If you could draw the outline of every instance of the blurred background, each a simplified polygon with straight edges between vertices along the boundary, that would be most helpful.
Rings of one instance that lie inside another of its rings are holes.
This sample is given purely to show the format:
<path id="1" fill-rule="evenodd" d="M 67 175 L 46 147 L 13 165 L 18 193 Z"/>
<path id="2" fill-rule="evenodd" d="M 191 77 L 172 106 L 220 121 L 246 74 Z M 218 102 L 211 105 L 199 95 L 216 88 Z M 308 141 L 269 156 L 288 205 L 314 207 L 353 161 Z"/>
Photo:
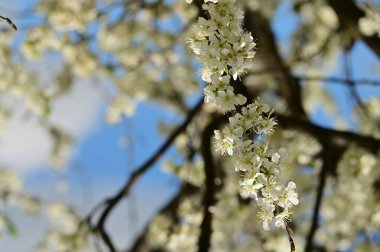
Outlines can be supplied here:
<path id="1" fill-rule="evenodd" d="M 192 26 L 204 11 L 200 10 L 200 0 L 188 5 L 186 1 L 80 0 L 57 1 L 53 0 L 0 0 L 0 15 L 9 19 L 18 27 L 15 31 L 4 19 L 0 26 L 0 133 L 1 251 L 109 251 L 97 230 L 78 232 L 86 217 L 91 216 L 93 223 L 97 223 L 106 199 L 115 195 L 130 178 L 131 174 L 154 154 L 203 96 L 204 83 L 199 74 L 200 65 L 186 46 L 186 39 L 191 36 Z M 285 179 L 296 182 L 301 203 L 294 215 L 294 238 L 300 251 L 379 251 L 380 206 L 379 201 L 380 97 L 380 1 L 335 1 L 314 0 L 258 1 L 238 1 L 237 6 L 245 10 L 244 28 L 252 32 L 257 44 L 257 56 L 253 62 L 253 68 L 240 82 L 254 96 L 258 95 L 271 105 L 279 115 L 278 133 L 273 136 L 273 148 L 286 147 L 289 153 L 288 167 L 284 168 Z M 185 183 L 200 190 L 195 194 L 180 200 L 186 210 L 178 210 L 181 221 L 161 225 L 153 223 L 160 230 L 172 226 L 176 235 L 166 235 L 165 241 L 144 236 L 144 246 L 136 247 L 135 251 L 196 251 L 197 232 L 181 230 L 189 223 L 198 223 L 201 216 L 185 218 L 195 212 L 201 213 L 203 185 L 202 133 L 208 121 L 215 117 L 212 107 L 204 106 L 190 125 L 175 140 L 172 146 L 141 176 L 125 198 L 115 206 L 105 225 L 117 249 L 126 252 L 143 233 L 149 233 L 146 226 L 158 212 L 180 192 Z M 235 198 L 232 203 L 225 202 L 235 214 L 229 217 L 234 226 L 224 234 L 220 224 L 216 223 L 210 251 L 288 251 L 287 234 L 281 230 L 271 234 L 262 230 L 255 213 L 255 203 L 240 204 Z M 324 203 L 316 218 L 320 227 L 311 238 L 312 246 L 307 247 L 320 180 L 323 158 L 320 140 L 337 136 L 343 145 L 330 145 L 331 160 L 336 161 L 325 175 Z M 238 175 L 233 175 L 233 163 L 214 153 L 215 160 L 224 172 L 226 182 L 238 185 Z M 308 130 L 298 120 L 307 121 L 313 127 L 323 127 L 327 132 Z M 227 186 L 226 195 L 238 194 L 239 188 Z M 347 210 L 352 208 L 352 214 L 337 220 Z M 182 238 L 190 243 L 182 248 L 179 244 Z M 295 109 L 300 103 L 305 116 Z M 221 245 L 225 234 L 232 238 Z"/>

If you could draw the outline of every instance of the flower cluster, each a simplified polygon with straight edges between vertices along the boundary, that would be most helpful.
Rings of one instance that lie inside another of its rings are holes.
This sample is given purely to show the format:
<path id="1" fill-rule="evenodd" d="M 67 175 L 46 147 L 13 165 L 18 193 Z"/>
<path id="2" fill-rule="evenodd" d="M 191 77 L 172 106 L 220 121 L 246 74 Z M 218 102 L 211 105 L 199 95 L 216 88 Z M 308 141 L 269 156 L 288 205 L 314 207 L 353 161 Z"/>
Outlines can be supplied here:
<path id="1" fill-rule="evenodd" d="M 204 89 L 205 97 L 205 102 L 214 104 L 218 109 L 224 112 L 234 110 L 236 105 L 242 105 L 246 103 L 247 99 L 243 95 L 239 94 L 234 94 L 234 88 L 229 84 L 230 80 L 230 76 L 227 75 L 219 77 L 216 73 L 211 76 L 211 83 Z"/>
<path id="2" fill-rule="evenodd" d="M 241 27 L 241 22 L 243 18 L 243 12 L 236 7 L 235 1 L 222 0 L 215 4 L 205 4 L 201 7 L 208 12 L 211 18 L 207 20 L 201 16 L 198 20 L 198 26 L 196 26 L 193 36 L 189 41 L 190 47 L 203 64 L 202 75 L 203 80 L 211 82 L 211 74 L 216 73 L 223 75 L 223 73 L 232 75 L 234 80 L 251 66 L 251 60 L 255 54 L 254 49 L 256 45 L 253 41 L 251 34 L 243 31 Z"/>
<path id="3" fill-rule="evenodd" d="M 367 36 L 377 35 L 380 36 L 380 9 L 377 8 L 373 6 L 367 5 L 363 7 L 366 15 L 359 19 L 359 28 L 362 33 Z"/>
<path id="4" fill-rule="evenodd" d="M 242 188 L 241 195 L 245 198 L 252 198 L 256 200 L 261 209 L 257 216 L 262 220 L 264 229 L 268 231 L 270 222 L 275 218 L 275 226 L 285 228 L 286 222 L 290 220 L 291 214 L 289 210 L 292 206 L 298 204 L 298 196 L 296 192 L 296 186 L 294 182 L 289 182 L 286 188 L 279 181 L 280 174 L 279 169 L 284 163 L 286 153 L 282 148 L 279 153 L 271 151 L 267 142 L 260 139 L 271 133 L 276 123 L 271 116 L 273 112 L 267 104 L 263 104 L 258 98 L 254 103 L 248 105 L 242 108 L 241 112 L 234 115 L 229 118 L 229 124 L 222 131 L 216 130 L 214 143 L 217 150 L 224 154 L 234 155 L 236 157 L 235 166 L 235 170 L 243 176 L 240 182 Z"/>
<path id="5" fill-rule="evenodd" d="M 240 182 L 241 188 L 241 196 L 255 199 L 260 207 L 259 217 L 262 221 L 265 230 L 269 230 L 269 225 L 275 218 L 275 226 L 285 228 L 291 216 L 290 208 L 298 203 L 298 196 L 295 183 L 290 181 L 286 187 L 279 182 L 279 168 L 283 163 L 286 154 L 271 151 L 265 138 L 272 132 L 276 123 L 271 116 L 273 112 L 268 105 L 263 103 L 258 99 L 252 103 L 244 106 L 247 100 L 243 95 L 234 93 L 234 89 L 230 84 L 231 75 L 235 81 L 251 64 L 251 60 L 255 54 L 254 50 L 255 44 L 250 33 L 242 32 L 241 23 L 244 14 L 235 5 L 235 1 L 220 0 L 215 3 L 204 4 L 202 8 L 208 12 L 210 19 L 200 17 L 192 38 L 189 41 L 190 47 L 203 64 L 202 79 L 210 83 L 204 90 L 205 94 L 205 101 L 213 104 L 222 112 L 235 111 L 233 116 L 229 117 L 229 124 L 221 131 L 215 129 L 215 138 L 214 145 L 217 151 L 236 157 L 235 170 L 243 176 Z M 241 106 L 239 113 L 236 108 L 237 104 Z"/>
<path id="6" fill-rule="evenodd" d="M 189 46 L 203 64 L 202 73 L 202 79 L 212 84 L 204 90 L 206 95 L 205 102 L 212 102 L 220 109 L 227 111 L 235 110 L 235 105 L 242 105 L 247 101 L 240 95 L 235 95 L 233 87 L 228 85 L 230 76 L 235 80 L 249 68 L 251 67 L 251 60 L 255 54 L 254 50 L 256 45 L 253 41 L 251 34 L 243 31 L 241 27 L 241 22 L 243 18 L 243 13 L 235 5 L 235 1 L 219 0 L 221 1 L 209 1 L 214 3 L 211 3 L 202 5 L 202 8 L 208 12 L 211 18 L 207 19 L 200 17 L 198 20 L 198 24 L 195 28 L 192 36 L 189 40 Z"/>

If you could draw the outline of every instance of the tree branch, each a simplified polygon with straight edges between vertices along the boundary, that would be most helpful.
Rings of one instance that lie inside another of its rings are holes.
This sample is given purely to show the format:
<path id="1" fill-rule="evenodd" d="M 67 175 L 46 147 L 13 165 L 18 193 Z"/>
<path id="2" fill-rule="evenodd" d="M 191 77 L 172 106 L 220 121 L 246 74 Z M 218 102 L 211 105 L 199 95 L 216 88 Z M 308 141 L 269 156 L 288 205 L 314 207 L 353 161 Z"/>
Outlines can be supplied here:
<path id="1" fill-rule="evenodd" d="M 278 127 L 288 129 L 297 129 L 304 132 L 309 134 L 322 143 L 327 139 L 334 139 L 334 141 L 341 141 L 347 146 L 350 144 L 355 144 L 368 151 L 372 153 L 377 154 L 380 150 L 380 140 L 374 138 L 370 136 L 366 136 L 351 132 L 345 131 L 340 131 L 319 126 L 311 122 L 306 119 L 301 119 L 296 116 L 287 116 L 278 114 L 274 114 L 278 121 Z M 240 81 L 233 85 L 239 87 L 235 90 L 239 93 L 244 95 L 248 100 L 252 100 L 253 98 L 246 86 Z"/>
<path id="2" fill-rule="evenodd" d="M 380 80 L 368 79 L 348 79 L 336 77 L 332 77 L 314 76 L 310 76 L 298 75 L 293 77 L 301 81 L 316 81 L 327 82 L 343 84 L 348 84 L 348 82 L 356 83 L 354 84 L 356 85 L 361 85 L 380 86 Z"/>
<path id="3" fill-rule="evenodd" d="M 361 98 L 360 97 L 359 93 L 355 84 L 352 80 L 352 64 L 350 51 L 345 51 L 344 54 L 344 64 L 345 76 L 351 95 L 359 107 L 361 111 L 365 116 L 369 117 L 368 113 L 365 106 L 364 105 Z"/>
<path id="4" fill-rule="evenodd" d="M 351 144 L 355 144 L 364 149 L 372 153 L 377 154 L 380 150 L 380 140 L 374 138 L 370 136 L 366 136 L 346 131 L 340 131 L 323 127 L 307 121 L 296 118 L 297 117 L 279 115 L 275 115 L 279 122 L 278 126 L 282 128 L 291 129 L 296 129 L 302 131 L 309 134 L 315 138 L 322 144 L 326 139 L 334 139 L 334 141 L 341 142 L 345 147 Z"/>
<path id="5" fill-rule="evenodd" d="M 303 118 L 308 118 L 302 104 L 301 91 L 299 84 L 296 79 L 293 78 L 289 68 L 284 62 L 281 57 L 276 45 L 276 40 L 271 28 L 269 20 L 259 11 L 253 11 L 247 8 L 246 7 L 245 14 L 244 27 L 248 30 L 258 38 L 259 38 L 259 52 L 257 58 L 263 62 L 267 68 L 275 69 L 279 70 L 272 73 L 277 82 L 277 86 L 280 93 L 286 100 L 290 109 L 292 114 L 296 115 Z"/>
<path id="6" fill-rule="evenodd" d="M 179 190 L 174 197 L 170 200 L 159 210 L 157 215 L 166 214 L 171 214 L 175 219 L 177 209 L 182 198 L 189 195 L 193 194 L 198 191 L 199 191 L 199 188 L 193 186 L 187 183 L 183 183 L 185 184 L 182 184 Z M 150 223 L 148 223 L 143 230 L 140 235 L 135 241 L 134 244 L 126 251 L 131 252 L 146 251 L 148 248 L 143 247 L 144 242 L 149 228 Z"/>
<path id="7" fill-rule="evenodd" d="M 323 165 L 319 174 L 319 181 L 313 214 L 312 221 L 309 232 L 307 236 L 306 241 L 305 252 L 313 252 L 313 240 L 316 232 L 319 226 L 318 224 L 320 216 L 320 210 L 321 208 L 326 180 L 329 172 L 337 170 L 336 169 L 339 161 L 341 157 L 346 149 L 346 147 L 341 145 L 341 142 L 336 142 L 332 139 L 327 138 L 323 140 L 323 148 L 322 153 Z"/>
<path id="8" fill-rule="evenodd" d="M 165 152 L 171 145 L 178 136 L 178 135 L 184 131 L 192 120 L 195 115 L 199 112 L 203 104 L 203 97 L 197 104 L 190 112 L 187 117 L 185 121 L 168 137 L 166 141 L 147 162 L 133 172 L 130 178 L 123 187 L 119 190 L 117 194 L 107 200 L 104 209 L 101 214 L 99 218 L 98 222 L 96 226 L 96 230 L 100 235 L 106 245 L 111 252 L 115 252 L 116 249 L 111 239 L 106 231 L 104 226 L 106 221 L 113 209 L 117 206 L 121 199 L 128 195 L 131 189 L 137 181 Z"/>
<path id="9" fill-rule="evenodd" d="M 371 36 L 367 36 L 360 32 L 358 25 L 359 19 L 365 16 L 364 11 L 359 8 L 352 0 L 346 0 L 342 1 L 338 0 L 328 0 L 328 2 L 333 9 L 336 13 L 340 21 L 341 25 L 351 37 L 353 39 L 361 39 L 380 59 L 380 38 L 375 34 Z"/>
<path id="10" fill-rule="evenodd" d="M 211 243 L 212 229 L 212 222 L 213 216 L 211 211 L 210 213 L 210 208 L 216 204 L 216 199 L 215 195 L 218 190 L 218 188 L 215 183 L 217 176 L 217 168 L 213 159 L 211 149 L 211 141 L 214 130 L 218 128 L 225 121 L 225 117 L 217 116 L 210 122 L 204 130 L 202 134 L 201 154 L 204 161 L 204 168 L 206 181 L 204 198 L 203 199 L 203 205 L 204 209 L 203 218 L 200 228 L 200 235 L 198 241 L 198 252 L 205 252 L 209 251 Z"/>
<path id="11" fill-rule="evenodd" d="M 0 16 L 0 20 L 1 19 L 7 22 L 9 26 L 10 26 L 16 31 L 17 31 L 17 27 L 16 26 L 12 21 L 12 20 L 6 17 L 2 16 Z"/>

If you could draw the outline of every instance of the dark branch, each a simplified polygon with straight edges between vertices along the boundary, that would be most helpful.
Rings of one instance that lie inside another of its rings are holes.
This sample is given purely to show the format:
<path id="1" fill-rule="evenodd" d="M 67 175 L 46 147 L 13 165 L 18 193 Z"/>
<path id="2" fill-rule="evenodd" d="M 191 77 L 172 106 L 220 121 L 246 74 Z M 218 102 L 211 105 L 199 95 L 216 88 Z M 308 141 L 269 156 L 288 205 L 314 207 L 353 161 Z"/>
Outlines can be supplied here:
<path id="1" fill-rule="evenodd" d="M 327 0 L 336 13 L 340 21 L 341 26 L 345 29 L 346 33 L 350 35 L 351 39 L 361 39 L 380 59 L 380 38 L 375 34 L 371 36 L 367 36 L 360 32 L 358 25 L 359 19 L 365 16 L 364 11 L 359 8 L 352 0 L 346 0 L 342 1 L 336 0 Z"/>
<path id="2" fill-rule="evenodd" d="M 364 115 L 368 117 L 368 114 L 366 109 L 361 99 L 355 83 L 352 80 L 352 68 L 350 51 L 346 51 L 344 54 L 344 64 L 345 76 L 351 95 L 354 99 L 357 104 Z"/>
<path id="3" fill-rule="evenodd" d="M 316 81 L 334 83 L 340 84 L 344 84 L 348 85 L 350 81 L 356 85 L 380 86 L 380 80 L 372 79 L 356 79 L 346 78 L 331 76 L 328 77 L 322 76 L 302 75 L 298 74 L 296 75 L 292 75 L 292 78 L 298 81 Z M 270 68 L 262 68 L 264 69 L 253 70 L 255 71 L 250 71 L 249 74 L 254 75 L 267 75 L 272 74 L 276 72 L 280 72 L 281 70 L 282 69 Z"/>
<path id="4" fill-rule="evenodd" d="M 356 85 L 365 85 L 376 86 L 380 86 L 380 80 L 366 79 L 348 79 L 336 77 L 332 77 L 314 76 L 308 76 L 298 75 L 293 78 L 295 78 L 301 81 L 317 81 L 335 83 L 344 84 L 348 84 L 348 82 L 351 82 L 355 84 Z"/>
<path id="5" fill-rule="evenodd" d="M 346 148 L 340 145 L 341 143 L 337 143 L 332 140 L 334 139 L 323 139 L 323 149 L 322 153 L 323 165 L 320 172 L 319 177 L 319 181 L 313 214 L 312 221 L 309 232 L 307 236 L 306 241 L 305 252 L 313 252 L 313 240 L 316 232 L 319 226 L 320 211 L 322 203 L 326 179 L 328 175 L 329 171 L 335 171 L 337 167 L 339 161 Z"/>
<path id="6" fill-rule="evenodd" d="M 199 191 L 199 188 L 193 186 L 187 183 L 183 184 L 182 184 L 179 190 L 174 197 L 170 200 L 159 210 L 157 215 L 166 214 L 168 214 L 172 216 L 172 218 L 175 218 L 177 214 L 176 213 L 180 202 L 183 197 L 191 195 Z M 134 244 L 126 251 L 131 252 L 145 251 L 149 249 L 143 246 L 148 232 L 150 222 L 145 227 L 143 231 L 141 233 L 137 238 L 134 243 Z M 173 220 L 174 222 L 178 220 Z"/>
<path id="7" fill-rule="evenodd" d="M 295 116 L 286 116 L 278 114 L 273 115 L 277 118 L 278 122 L 278 127 L 288 129 L 296 129 L 304 132 L 311 135 L 321 143 L 323 143 L 327 139 L 332 139 L 335 141 L 344 143 L 346 147 L 351 144 L 355 144 L 364 149 L 372 153 L 377 154 L 380 150 L 380 140 L 369 136 L 359 135 L 361 134 L 345 131 L 340 131 L 319 126 L 313 123 Z M 241 94 L 247 97 L 248 100 L 252 100 L 253 98 L 246 86 L 245 86 L 240 82 L 233 84 L 239 88 L 235 90 Z"/>
<path id="8" fill-rule="evenodd" d="M 302 105 L 301 92 L 299 84 L 296 79 L 293 78 L 290 70 L 281 57 L 276 45 L 276 40 L 271 28 L 269 20 L 264 15 L 258 11 L 253 11 L 247 8 L 245 11 L 245 20 L 244 27 L 258 38 L 259 49 L 257 58 L 263 62 L 266 68 L 276 69 L 279 70 L 272 73 L 277 82 L 279 92 L 286 100 L 292 114 L 300 117 L 307 118 L 307 115 Z"/>
<path id="9" fill-rule="evenodd" d="M 12 20 L 6 17 L 2 16 L 0 16 L 0 19 L 2 19 L 7 22 L 9 26 L 10 26 L 15 30 L 17 31 L 17 27 L 16 26 L 12 21 Z"/>
<path id="10" fill-rule="evenodd" d="M 218 189 L 215 183 L 217 176 L 217 168 L 212 155 L 211 148 L 211 142 L 213 131 L 219 127 L 225 121 L 225 117 L 218 116 L 212 120 L 204 130 L 202 134 L 201 154 L 204 161 L 204 168 L 206 181 L 204 198 L 203 199 L 203 205 L 204 209 L 203 218 L 200 228 L 200 235 L 198 241 L 198 252 L 205 252 L 209 251 L 211 243 L 212 229 L 212 222 L 213 216 L 211 211 L 210 213 L 210 208 L 216 204 L 216 199 L 215 195 Z"/>
<path id="11" fill-rule="evenodd" d="M 195 115 L 199 112 L 203 104 L 203 97 L 192 110 L 191 110 L 186 119 L 167 139 L 166 141 L 156 152 L 149 160 L 136 170 L 132 174 L 130 178 L 117 194 L 110 198 L 106 201 L 106 205 L 100 216 L 98 223 L 96 226 L 96 230 L 100 235 L 106 245 L 111 252 L 116 251 L 115 247 L 111 239 L 105 229 L 105 223 L 107 219 L 112 211 L 124 197 L 128 195 L 131 189 L 140 177 L 162 156 L 171 145 L 174 141 L 187 127 L 192 120 Z"/>
<path id="12" fill-rule="evenodd" d="M 380 151 L 380 140 L 369 136 L 366 136 L 346 131 L 340 131 L 323 127 L 304 120 L 299 119 L 295 117 L 289 117 L 281 115 L 275 115 L 279 122 L 278 126 L 282 128 L 291 129 L 296 129 L 304 132 L 309 134 L 315 138 L 321 143 L 327 139 L 332 139 L 337 142 L 341 142 L 345 147 L 351 144 L 355 144 L 364 149 L 370 152 L 375 154 Z"/>

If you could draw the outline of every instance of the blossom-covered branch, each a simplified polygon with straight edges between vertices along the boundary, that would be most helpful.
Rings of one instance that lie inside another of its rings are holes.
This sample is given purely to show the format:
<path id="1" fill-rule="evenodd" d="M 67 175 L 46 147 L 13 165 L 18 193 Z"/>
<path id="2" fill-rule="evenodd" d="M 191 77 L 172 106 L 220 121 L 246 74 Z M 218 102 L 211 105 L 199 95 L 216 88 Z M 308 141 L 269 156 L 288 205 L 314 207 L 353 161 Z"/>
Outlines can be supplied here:
<path id="1" fill-rule="evenodd" d="M 277 152 L 272 151 L 268 142 L 267 136 L 271 134 L 276 124 L 275 120 L 271 117 L 273 110 L 266 104 L 262 103 L 258 97 L 253 103 L 245 105 L 248 99 L 241 94 L 235 94 L 234 89 L 230 83 L 231 76 L 235 81 L 251 67 L 253 58 L 255 54 L 255 44 L 251 34 L 242 30 L 241 25 L 243 14 L 241 10 L 236 7 L 235 1 L 220 0 L 205 4 L 201 7 L 209 13 L 210 19 L 200 18 L 192 36 L 189 40 L 189 46 L 203 65 L 202 71 L 202 79 L 209 83 L 205 90 L 205 102 L 213 104 L 218 110 L 226 113 L 231 111 L 233 115 L 229 117 L 229 124 L 221 131 L 215 129 L 215 147 L 222 155 L 226 154 L 236 157 L 235 170 L 243 176 L 240 182 L 242 197 L 251 198 L 256 200 L 261 209 L 258 215 L 262 222 L 265 230 L 269 230 L 270 224 L 274 221 L 275 226 L 287 229 L 291 216 L 290 208 L 298 203 L 298 196 L 295 190 L 296 186 L 294 182 L 290 182 L 286 187 L 281 184 L 279 167 L 283 166 L 287 151 L 281 150 Z"/>

